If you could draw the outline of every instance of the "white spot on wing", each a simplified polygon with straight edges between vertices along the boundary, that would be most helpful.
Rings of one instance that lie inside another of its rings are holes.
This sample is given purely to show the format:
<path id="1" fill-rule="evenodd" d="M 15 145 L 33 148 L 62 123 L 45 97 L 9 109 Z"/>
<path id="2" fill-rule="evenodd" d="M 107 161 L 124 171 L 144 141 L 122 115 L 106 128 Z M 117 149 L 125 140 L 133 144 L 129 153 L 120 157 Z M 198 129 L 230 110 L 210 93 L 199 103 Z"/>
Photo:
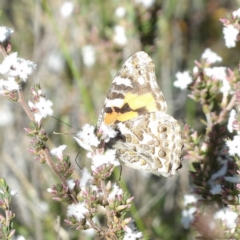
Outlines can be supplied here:
<path id="1" fill-rule="evenodd" d="M 159 124 L 158 119 L 154 119 L 153 116 L 155 114 L 151 114 L 150 117 L 149 125 L 148 126 L 153 134 L 157 134 L 158 132 L 158 128 Z M 162 114 L 163 118 L 165 114 Z"/>
<path id="2" fill-rule="evenodd" d="M 117 124 L 120 131 L 123 135 L 127 134 L 131 134 L 132 133 L 126 126 L 126 125 L 120 122 L 120 123 Z"/>
<path id="3" fill-rule="evenodd" d="M 145 81 L 143 77 L 139 77 L 137 80 L 140 85 L 141 83 L 141 85 L 145 83 Z"/>
<path id="4" fill-rule="evenodd" d="M 113 80 L 113 84 L 114 83 L 117 85 L 124 85 L 130 87 L 132 87 L 132 84 L 130 79 L 126 78 L 122 78 L 118 76 Z"/>
<path id="5" fill-rule="evenodd" d="M 150 141 L 153 140 L 152 136 L 151 136 L 148 134 L 144 132 L 143 135 L 143 141 L 142 139 L 141 144 L 146 144 Z"/>
<path id="6" fill-rule="evenodd" d="M 122 107 L 124 103 L 124 99 L 115 99 L 111 100 L 107 99 L 106 101 L 106 105 L 104 106 L 109 107 Z"/>

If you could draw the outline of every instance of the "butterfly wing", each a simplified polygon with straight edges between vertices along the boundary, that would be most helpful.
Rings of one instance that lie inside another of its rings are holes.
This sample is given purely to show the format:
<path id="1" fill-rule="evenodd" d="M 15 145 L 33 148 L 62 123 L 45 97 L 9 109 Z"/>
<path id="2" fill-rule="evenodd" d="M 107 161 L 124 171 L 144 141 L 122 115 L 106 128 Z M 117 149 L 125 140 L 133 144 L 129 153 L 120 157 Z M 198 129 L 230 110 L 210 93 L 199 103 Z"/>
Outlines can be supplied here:
<path id="1" fill-rule="evenodd" d="M 166 177 L 174 175 L 181 166 L 180 157 L 181 155 L 182 143 L 180 131 L 180 126 L 177 121 L 171 116 L 160 112 L 155 113 L 150 113 L 125 122 L 116 124 L 121 134 L 121 140 L 116 140 L 112 146 L 117 150 L 117 157 L 127 165 L 133 168 L 144 171 L 151 172 L 156 175 L 162 175 Z"/>
<path id="2" fill-rule="evenodd" d="M 103 121 L 106 125 L 111 125 L 118 122 L 123 122 L 151 112 L 166 112 L 167 106 L 165 99 L 156 81 L 155 68 L 154 64 L 152 60 L 147 53 L 142 51 L 134 54 L 130 57 L 126 61 L 123 66 L 114 79 L 111 87 L 107 95 L 102 112 L 98 120 L 98 129 Z"/>
<path id="3" fill-rule="evenodd" d="M 128 59 L 114 79 L 111 87 L 107 95 L 102 112 L 99 118 L 97 128 L 100 129 L 102 122 L 113 127 L 119 134 L 107 144 L 105 148 L 115 148 L 117 151 L 117 158 L 130 167 L 149 172 L 157 175 L 170 176 L 174 174 L 181 167 L 180 157 L 182 146 L 180 131 L 180 127 L 177 121 L 171 116 L 166 114 L 167 105 L 164 97 L 156 81 L 155 68 L 153 61 L 145 52 L 137 52 Z"/>

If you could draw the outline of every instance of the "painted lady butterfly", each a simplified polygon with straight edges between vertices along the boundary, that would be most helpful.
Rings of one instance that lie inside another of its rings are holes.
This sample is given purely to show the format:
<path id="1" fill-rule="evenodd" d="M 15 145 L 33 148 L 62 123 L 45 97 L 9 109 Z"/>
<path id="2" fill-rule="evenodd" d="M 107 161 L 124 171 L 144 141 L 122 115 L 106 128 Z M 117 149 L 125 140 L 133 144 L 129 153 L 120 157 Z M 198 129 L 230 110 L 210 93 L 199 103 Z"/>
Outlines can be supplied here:
<path id="1" fill-rule="evenodd" d="M 129 166 L 136 169 L 167 177 L 175 174 L 177 170 L 181 167 L 180 157 L 183 144 L 182 143 L 179 123 L 171 116 L 166 114 L 167 106 L 165 99 L 156 81 L 154 61 L 144 52 L 137 52 L 126 61 L 122 68 L 114 79 L 105 101 L 104 107 L 98 121 L 97 128 L 100 129 L 102 122 L 114 129 L 118 132 L 117 136 L 108 143 L 107 147 L 117 149 L 117 158 Z"/>

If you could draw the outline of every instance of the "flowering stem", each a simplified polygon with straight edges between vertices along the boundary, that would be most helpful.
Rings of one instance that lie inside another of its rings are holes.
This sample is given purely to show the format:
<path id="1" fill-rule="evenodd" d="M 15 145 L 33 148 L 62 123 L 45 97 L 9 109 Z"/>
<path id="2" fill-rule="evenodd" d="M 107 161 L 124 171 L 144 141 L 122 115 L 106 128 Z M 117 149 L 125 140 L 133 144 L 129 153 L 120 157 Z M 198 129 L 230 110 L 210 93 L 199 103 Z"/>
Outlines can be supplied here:
<path id="1" fill-rule="evenodd" d="M 103 193 L 104 199 L 104 205 L 107 200 L 108 195 L 106 191 L 105 184 L 104 180 L 101 180 L 101 189 Z"/>
<path id="2" fill-rule="evenodd" d="M 48 148 L 44 148 L 46 149 L 42 150 L 44 153 L 45 158 L 47 163 L 51 169 L 55 172 L 60 179 L 61 181 L 64 185 L 65 186 L 67 186 L 67 183 L 64 177 L 61 176 L 55 166 L 51 160 L 51 158 L 50 153 Z"/>
<path id="3" fill-rule="evenodd" d="M 9 226 L 10 224 L 10 216 L 9 205 L 6 211 L 5 209 L 6 222 L 6 226 Z"/>
<path id="4" fill-rule="evenodd" d="M 60 174 L 56 168 L 56 167 L 51 160 L 51 158 L 50 153 L 48 148 L 43 149 L 45 150 L 41 150 L 44 151 L 44 155 L 47 163 L 49 166 L 56 174 L 59 178 L 63 184 L 64 186 L 68 186 L 65 178 Z M 74 203 L 78 203 L 78 202 L 74 195 L 72 194 L 71 190 L 69 190 L 70 194 L 71 197 Z"/>
<path id="5" fill-rule="evenodd" d="M 59 173 L 54 163 L 52 162 L 49 150 L 46 146 L 46 148 L 42 149 L 42 155 L 46 156 L 45 157 L 45 159 L 48 165 L 56 174 L 59 178 L 63 184 L 63 185 L 67 187 L 67 183 L 65 178 Z M 31 121 L 35 121 L 34 115 L 32 113 L 23 96 L 23 93 L 21 89 L 17 91 L 19 92 L 18 93 L 19 97 L 18 101 L 21 105 Z M 73 202 L 77 203 L 78 202 L 72 193 L 70 191 L 70 195 L 73 201 Z"/>
<path id="6" fill-rule="evenodd" d="M 100 236 L 104 236 L 107 239 L 115 240 L 115 239 L 117 240 L 114 233 L 110 230 L 110 231 L 105 230 L 107 231 L 102 230 L 96 225 L 92 219 L 93 218 L 87 217 L 85 216 L 87 220 L 92 227 L 94 229 L 98 232 Z M 107 237 L 110 236 L 111 236 L 111 238 Z"/>
<path id="7" fill-rule="evenodd" d="M 208 129 L 211 129 L 212 127 L 212 123 L 211 114 L 210 113 L 206 113 L 206 117 L 208 125 Z"/>
<path id="8" fill-rule="evenodd" d="M 101 229 L 96 225 L 92 219 L 93 218 L 87 217 L 85 216 L 88 222 L 89 222 L 93 229 L 94 229 L 98 232 L 101 233 Z"/>
<path id="9" fill-rule="evenodd" d="M 234 107 L 236 100 L 235 94 L 234 94 L 231 99 L 229 103 L 226 108 L 223 109 L 220 113 L 217 123 L 220 123 L 224 121 L 228 112 Z"/>
<path id="10" fill-rule="evenodd" d="M 19 95 L 18 101 L 21 105 L 31 121 L 35 121 L 34 117 L 27 104 L 25 101 L 25 99 L 24 99 L 22 90 L 20 90 L 22 89 L 18 90 L 18 97 Z"/>

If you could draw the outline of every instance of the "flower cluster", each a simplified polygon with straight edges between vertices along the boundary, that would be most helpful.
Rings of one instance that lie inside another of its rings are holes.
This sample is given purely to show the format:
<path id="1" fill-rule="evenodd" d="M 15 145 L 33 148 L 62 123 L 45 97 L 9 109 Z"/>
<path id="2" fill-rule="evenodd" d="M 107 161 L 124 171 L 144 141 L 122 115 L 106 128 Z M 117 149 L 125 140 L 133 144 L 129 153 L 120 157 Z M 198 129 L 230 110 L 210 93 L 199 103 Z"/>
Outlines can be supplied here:
<path id="1" fill-rule="evenodd" d="M 236 42 L 239 41 L 240 23 L 240 9 L 237 10 L 232 12 L 230 16 L 229 17 L 220 19 L 220 20 L 223 24 L 224 25 L 223 32 L 226 46 L 229 48 L 235 47 L 236 46 Z"/>
<path id="2" fill-rule="evenodd" d="M 188 88 L 191 92 L 189 97 L 200 105 L 205 118 L 200 121 L 205 125 L 199 132 L 186 125 L 183 133 L 185 157 L 191 165 L 190 177 L 191 187 L 190 193 L 184 196 L 184 209 L 182 213 L 182 223 L 185 228 L 189 228 L 191 224 L 204 239 L 228 238 L 239 239 L 239 229 L 237 221 L 240 214 L 239 209 L 239 185 L 240 179 L 239 170 L 240 164 L 239 135 L 231 136 L 235 130 L 239 130 L 238 111 L 239 85 L 239 74 L 229 68 L 222 66 L 212 66 L 222 61 L 221 57 L 210 49 L 206 49 L 202 55 L 200 61 L 195 61 L 195 66 L 191 73 L 187 71 L 183 73 L 176 73 L 177 79 L 174 84 L 177 87 L 184 89 Z M 231 14 L 231 18 L 227 20 L 222 20 L 225 26 L 224 30 L 227 47 L 233 47 L 237 38 L 230 43 L 228 30 L 231 28 L 239 29 L 239 9 Z M 238 36 L 239 30 L 237 32 L 235 37 Z M 236 104 L 236 110 L 233 109 Z"/>
<path id="3" fill-rule="evenodd" d="M 6 96 L 8 96 L 11 100 L 15 101 L 19 100 L 12 97 L 11 91 L 12 92 L 14 92 L 19 90 L 21 81 L 26 82 L 26 81 L 36 67 L 36 66 L 37 65 L 32 62 L 18 57 L 16 52 L 12 53 L 6 57 L 0 66 L 0 74 L 2 74 L 4 78 L 0 80 L 0 94 Z"/>
<path id="4" fill-rule="evenodd" d="M 10 38 L 13 31 L 12 29 L 5 27 L 0 27 L 0 51 L 4 57 L 3 61 L 0 65 L 0 75 L 2 76 L 0 79 L 0 94 L 7 97 L 13 101 L 18 101 L 18 95 L 15 93 L 20 89 L 20 85 L 21 81 L 26 82 L 27 78 L 31 75 L 36 66 L 33 62 L 19 58 L 17 53 L 12 53 L 8 55 L 11 50 L 11 45 Z"/>
<path id="5" fill-rule="evenodd" d="M 32 93 L 34 101 L 34 103 L 30 101 L 28 103 L 29 106 L 32 113 L 33 112 L 34 114 L 34 118 L 35 120 L 39 125 L 42 118 L 47 118 L 45 117 L 50 116 L 53 114 L 52 105 L 53 105 L 51 101 L 46 99 L 45 95 L 43 95 L 40 85 L 35 85 L 32 89 Z"/>
<path id="6" fill-rule="evenodd" d="M 42 125 L 42 119 L 53 114 L 52 103 L 43 93 L 39 84 L 32 87 L 31 91 L 33 100 L 29 100 L 27 104 L 23 96 L 21 84 L 26 81 L 36 67 L 36 64 L 18 57 L 18 53 L 10 53 L 11 46 L 10 41 L 10 37 L 13 32 L 12 30 L 4 27 L 0 27 L 0 48 L 4 58 L 3 62 L 0 66 L 0 72 L 4 77 L 0 82 L 0 93 L 4 96 L 20 104 L 30 119 L 30 127 L 24 129 L 31 138 L 31 147 L 28 151 L 35 156 L 35 159 L 42 163 L 47 163 L 60 180 L 60 182 L 47 190 L 53 195 L 53 200 L 67 203 L 67 211 L 66 222 L 78 230 L 93 229 L 102 237 L 110 239 L 138 239 L 142 238 L 142 234 L 134 231 L 128 226 L 132 219 L 125 217 L 126 212 L 129 211 L 133 199 L 116 184 L 108 180 L 112 174 L 115 166 L 119 166 L 119 162 L 116 158 L 116 154 L 115 150 L 106 148 L 107 143 L 116 136 L 116 132 L 104 124 L 96 131 L 95 127 L 88 125 L 83 126 L 82 130 L 76 134 L 75 140 L 88 151 L 87 155 L 92 161 L 91 173 L 84 167 L 80 179 L 75 180 L 71 178 L 74 169 L 71 164 L 69 156 L 62 154 L 67 145 L 62 145 L 50 151 L 48 147 L 48 136 Z M 6 210 L 6 219 L 1 215 L 1 225 L 7 225 L 7 231 L 2 228 L 0 234 L 8 239 L 14 236 L 15 231 L 9 227 L 14 216 L 9 209 L 9 205 L 11 198 L 8 187 L 4 181 L 2 181 L 3 189 L 1 193 L 0 207 Z M 107 222 L 107 228 L 99 225 L 96 220 L 96 217 L 103 208 Z M 92 66 L 94 62 L 90 63 L 89 59 L 85 59 L 88 66 Z M 89 52 L 90 48 L 86 49 L 82 53 L 86 55 Z M 94 52 L 91 57 L 94 58 Z"/>
<path id="7" fill-rule="evenodd" d="M 68 215 L 70 219 L 66 221 L 78 229 L 87 229 L 91 227 L 98 230 L 97 231 L 100 236 L 106 236 L 112 239 L 129 239 L 134 236 L 134 239 L 140 239 L 143 234 L 133 232 L 128 225 L 131 221 L 131 218 L 122 218 L 128 210 L 129 211 L 133 197 L 129 197 L 117 184 L 113 184 L 110 180 L 106 185 L 105 181 L 111 176 L 115 166 L 119 166 L 119 162 L 116 158 L 116 154 L 115 150 L 106 148 L 105 147 L 108 142 L 117 135 L 117 132 L 103 123 L 98 130 L 93 126 L 87 124 L 82 127 L 82 130 L 78 132 L 74 138 L 81 147 L 88 151 L 87 157 L 91 159 L 92 176 L 85 168 L 83 171 L 83 175 L 79 183 L 74 183 L 74 186 L 78 185 L 79 191 L 77 194 L 78 204 L 73 204 L 68 207 Z M 108 229 L 108 231 L 104 231 L 91 219 L 97 214 L 97 206 L 105 207 Z"/>
<path id="8" fill-rule="evenodd" d="M 28 149 L 35 157 L 38 160 L 42 163 L 46 162 L 49 166 L 59 177 L 64 187 L 66 188 L 67 184 L 66 180 L 73 172 L 69 158 L 65 157 L 60 159 L 59 163 L 55 164 L 52 160 L 47 145 L 48 136 L 47 135 L 41 124 L 42 118 L 46 118 L 47 116 L 52 115 L 52 102 L 46 99 L 41 90 L 40 85 L 36 85 L 32 88 L 32 92 L 34 103 L 29 101 L 28 105 L 24 98 L 21 84 L 26 81 L 33 72 L 37 65 L 32 62 L 18 57 L 18 53 L 10 53 L 11 49 L 10 37 L 13 32 L 11 29 L 4 27 L 0 27 L 0 50 L 4 58 L 3 62 L 0 65 L 0 74 L 2 75 L 2 79 L 0 79 L 0 94 L 8 98 L 13 101 L 18 102 L 22 107 L 30 120 L 30 127 L 25 129 L 29 136 L 32 137 L 31 141 L 32 147 Z M 11 198 L 8 187 L 4 180 L 1 180 L 2 192 L 0 193 L 1 201 L 1 207 L 5 209 L 6 217 L 1 216 L 1 225 L 0 229 L 1 233 L 1 239 L 13 239 L 15 231 L 12 228 L 12 219 L 14 218 L 14 214 L 9 210 L 9 206 Z M 71 195 L 71 191 L 68 191 L 69 199 L 74 202 L 74 195 Z M 18 237 L 14 239 L 23 239 L 23 237 Z"/>
<path id="9" fill-rule="evenodd" d="M 103 123 L 97 133 L 95 133 L 96 131 L 95 127 L 88 124 L 87 124 L 82 127 L 82 130 L 78 132 L 74 138 L 81 147 L 88 151 L 87 157 L 92 159 L 92 169 L 95 173 L 101 170 L 102 169 L 114 169 L 114 166 L 119 166 L 120 164 L 115 155 L 116 155 L 116 151 L 113 149 L 105 149 L 105 144 L 110 141 L 110 139 L 115 137 L 118 133 L 108 126 L 104 124 Z M 112 171 L 103 171 L 110 176 L 112 173 Z"/>
<path id="10" fill-rule="evenodd" d="M 11 211 L 10 206 L 10 205 L 12 198 L 16 193 L 15 191 L 11 190 L 10 189 L 5 180 L 1 178 L 0 181 L 0 209 L 4 210 L 5 216 L 1 214 L 0 215 L 0 225 L 1 223 L 0 232 L 0 239 L 13 239 L 13 238 L 15 234 L 15 230 L 13 227 L 13 219 L 15 218 L 15 214 Z M 21 236 L 18 236 L 14 239 L 19 240 L 25 240 L 25 238 Z"/>

